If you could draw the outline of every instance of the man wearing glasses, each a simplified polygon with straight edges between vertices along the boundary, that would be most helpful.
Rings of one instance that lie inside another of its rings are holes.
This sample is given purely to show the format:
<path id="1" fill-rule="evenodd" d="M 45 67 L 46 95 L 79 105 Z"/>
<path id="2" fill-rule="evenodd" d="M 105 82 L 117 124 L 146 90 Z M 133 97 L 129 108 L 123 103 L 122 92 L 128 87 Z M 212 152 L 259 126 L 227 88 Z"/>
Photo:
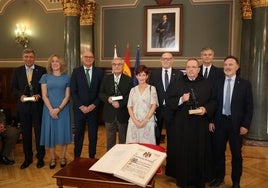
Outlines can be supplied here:
<path id="1" fill-rule="evenodd" d="M 124 144 L 126 140 L 127 127 L 128 123 L 129 116 L 128 112 L 127 107 L 128 98 L 130 90 L 133 86 L 133 82 L 131 78 L 123 74 L 122 75 L 124 60 L 119 57 L 112 60 L 112 74 L 105 76 L 101 84 L 99 96 L 102 101 L 103 101 L 104 105 L 103 115 L 103 119 L 105 123 L 106 130 L 107 146 L 107 151 L 113 147 L 116 143 L 116 136 L 117 130 L 119 133 L 119 143 Z"/>
<path id="2" fill-rule="evenodd" d="M 160 132 L 160 134 L 156 138 L 156 143 L 158 146 L 162 140 L 163 142 L 163 136 L 161 141 L 161 131 L 162 133 L 163 124 L 165 123 L 167 138 L 167 153 L 169 152 L 168 147 L 170 135 L 172 132 L 171 127 L 172 129 L 171 123 L 172 125 L 173 114 L 171 110 L 167 107 L 166 102 L 166 91 L 169 87 L 170 83 L 172 83 L 183 76 L 183 73 L 179 70 L 172 68 L 172 63 L 173 65 L 174 59 L 172 53 L 163 53 L 160 59 L 161 64 L 161 68 L 156 69 L 151 73 L 150 80 L 150 84 L 156 87 L 158 98 L 159 103 L 159 107 L 156 110 L 157 126 Z M 166 174 L 169 175 L 173 174 L 171 171 L 173 168 L 170 169 L 168 165 L 167 164 L 166 170 Z M 168 157 L 170 156 L 169 154 L 167 158 L 167 162 L 169 160 Z"/>
<path id="3" fill-rule="evenodd" d="M 169 108 L 175 111 L 175 117 L 172 124 L 174 127 L 172 135 L 174 139 L 170 145 L 170 149 L 175 156 L 172 157 L 172 161 L 168 161 L 175 172 L 176 184 L 180 187 L 193 187 L 204 188 L 208 177 L 208 173 L 211 168 L 211 149 L 209 139 L 209 132 L 208 125 L 217 107 L 216 97 L 214 96 L 213 87 L 211 83 L 208 79 L 204 79 L 199 73 L 200 69 L 198 59 L 192 58 L 187 60 L 186 65 L 186 75 L 182 77 L 179 81 L 173 82 L 167 92 L 167 98 L 166 102 Z"/>
<path id="4" fill-rule="evenodd" d="M 100 101 L 98 95 L 100 86 L 103 76 L 103 71 L 93 65 L 94 61 L 94 54 L 90 51 L 87 50 L 82 53 L 82 66 L 74 69 L 71 76 L 71 94 L 74 104 L 73 108 L 74 110 L 75 130 L 74 143 L 74 158 L 80 157 L 82 150 L 86 121 L 88 126 L 88 139 L 89 141 L 88 148 L 89 158 L 95 158 L 97 142 L 97 136 L 98 126 L 97 122 L 98 118 L 98 108 Z"/>

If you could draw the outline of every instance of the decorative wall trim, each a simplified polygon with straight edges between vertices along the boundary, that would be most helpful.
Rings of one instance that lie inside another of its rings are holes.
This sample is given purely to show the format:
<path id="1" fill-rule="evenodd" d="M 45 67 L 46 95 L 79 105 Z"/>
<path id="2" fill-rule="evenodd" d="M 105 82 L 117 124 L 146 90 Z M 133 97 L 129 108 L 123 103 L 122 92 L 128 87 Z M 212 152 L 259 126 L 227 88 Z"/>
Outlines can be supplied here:
<path id="1" fill-rule="evenodd" d="M 34 0 L 41 5 L 45 12 L 56 12 L 63 11 L 62 0 Z M 5 9 L 9 6 L 8 5 L 15 1 L 16 0 L 0 0 L 0 15 L 4 14 Z"/>
<path id="2" fill-rule="evenodd" d="M 193 4 L 207 4 L 210 3 L 208 4 L 215 3 L 221 3 L 232 2 L 236 0 L 191 0 L 189 1 Z"/>
<path id="3" fill-rule="evenodd" d="M 9 6 L 8 5 L 14 1 L 16 0 L 0 0 L 0 15 L 2 15 L 3 14 L 5 9 L 7 9 L 5 8 Z"/>
<path id="4" fill-rule="evenodd" d="M 46 13 L 47 12 L 56 12 L 63 11 L 62 0 L 34 0 L 37 2 L 42 6 Z"/>
<path id="5" fill-rule="evenodd" d="M 252 0 L 251 2 L 253 10 L 255 8 L 261 7 L 265 7 L 268 6 L 268 0 Z"/>

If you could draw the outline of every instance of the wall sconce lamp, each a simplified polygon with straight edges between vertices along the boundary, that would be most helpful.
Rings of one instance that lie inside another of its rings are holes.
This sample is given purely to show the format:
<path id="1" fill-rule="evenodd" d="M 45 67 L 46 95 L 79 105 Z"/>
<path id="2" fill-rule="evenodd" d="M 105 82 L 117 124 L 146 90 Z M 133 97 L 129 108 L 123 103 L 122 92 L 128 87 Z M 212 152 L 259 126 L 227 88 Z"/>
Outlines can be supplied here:
<path id="1" fill-rule="evenodd" d="M 31 30 L 27 29 L 25 25 L 23 24 L 16 24 L 16 28 L 15 33 L 16 37 L 15 39 L 16 43 L 21 45 L 25 48 L 27 48 L 29 41 L 29 37 L 31 33 Z"/>

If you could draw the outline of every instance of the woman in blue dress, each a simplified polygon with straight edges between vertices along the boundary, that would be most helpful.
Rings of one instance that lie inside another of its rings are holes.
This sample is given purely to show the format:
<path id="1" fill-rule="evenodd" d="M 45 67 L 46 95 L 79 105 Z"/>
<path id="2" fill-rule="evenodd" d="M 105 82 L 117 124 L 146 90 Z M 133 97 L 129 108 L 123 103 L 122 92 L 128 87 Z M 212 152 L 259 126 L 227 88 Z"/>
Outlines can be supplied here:
<path id="1" fill-rule="evenodd" d="M 47 74 L 44 74 L 39 81 L 41 85 L 42 94 L 42 98 L 44 102 L 42 121 L 41 135 L 40 144 L 45 146 L 45 147 L 49 148 L 51 157 L 50 165 L 50 169 L 55 168 L 56 164 L 56 158 L 55 149 L 56 145 L 61 145 L 60 166 L 63 167 L 66 165 L 66 155 L 67 145 L 72 142 L 72 133 L 70 115 L 70 108 L 69 104 L 70 96 L 70 78 L 67 74 L 67 69 L 66 65 L 61 58 L 57 55 L 53 55 L 49 57 L 47 67 Z"/>

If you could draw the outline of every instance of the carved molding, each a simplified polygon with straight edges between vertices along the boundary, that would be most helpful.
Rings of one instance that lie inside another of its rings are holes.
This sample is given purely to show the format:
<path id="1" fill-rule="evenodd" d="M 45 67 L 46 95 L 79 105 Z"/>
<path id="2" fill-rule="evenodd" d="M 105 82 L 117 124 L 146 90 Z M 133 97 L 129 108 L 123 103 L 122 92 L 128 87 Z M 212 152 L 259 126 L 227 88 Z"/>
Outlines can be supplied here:
<path id="1" fill-rule="evenodd" d="M 215 4 L 221 3 L 225 3 L 229 1 L 230 2 L 236 1 L 234 0 L 191 0 L 189 1 L 193 4 L 209 4 L 214 3 L 212 4 L 217 3 Z"/>
<path id="2" fill-rule="evenodd" d="M 56 12 L 64 10 L 63 9 L 62 4 L 62 0 L 34 0 L 38 3 L 39 3 L 46 12 L 53 12 L 57 11 Z M 5 9 L 7 8 L 9 4 L 13 3 L 16 0 L 0 0 L 0 14 L 3 14 Z"/>
<path id="3" fill-rule="evenodd" d="M 251 4 L 250 0 L 240 0 L 241 8 L 242 19 L 252 19 L 252 11 Z"/>
<path id="4" fill-rule="evenodd" d="M 81 10 L 80 25 L 93 25 L 95 23 L 95 19 L 96 15 L 97 4 L 93 2 L 90 0 L 85 0 L 84 4 L 82 5 Z"/>
<path id="5" fill-rule="evenodd" d="M 80 12 L 81 8 L 79 0 L 62 0 L 63 9 L 65 17 L 66 16 L 80 16 L 81 10 Z"/>
<path id="6" fill-rule="evenodd" d="M 3 13 L 6 8 L 7 7 L 9 7 L 7 6 L 15 0 L 0 0 L 0 15 L 3 14 Z"/>
<path id="7" fill-rule="evenodd" d="M 251 4 L 253 9 L 256 8 L 260 7 L 264 7 L 268 6 L 268 0 L 251 0 Z"/>

